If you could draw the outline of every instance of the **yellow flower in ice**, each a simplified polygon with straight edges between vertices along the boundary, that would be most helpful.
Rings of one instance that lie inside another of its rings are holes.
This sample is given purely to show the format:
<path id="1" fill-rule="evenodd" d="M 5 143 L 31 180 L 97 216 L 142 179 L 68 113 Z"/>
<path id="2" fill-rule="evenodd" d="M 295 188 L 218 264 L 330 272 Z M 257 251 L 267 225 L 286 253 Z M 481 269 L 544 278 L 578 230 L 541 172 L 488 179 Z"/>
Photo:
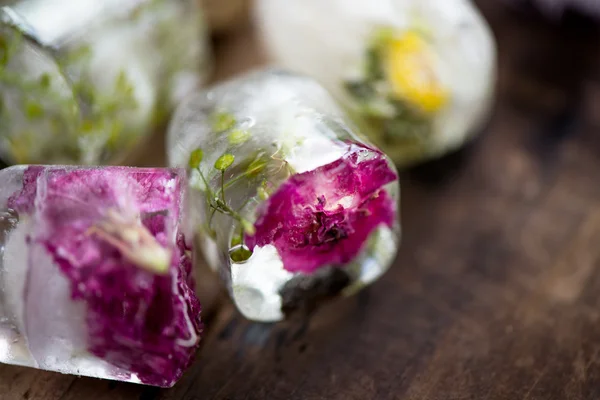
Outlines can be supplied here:
<path id="1" fill-rule="evenodd" d="M 435 61 L 426 41 L 418 32 L 410 31 L 400 36 L 390 38 L 384 48 L 384 68 L 389 82 L 395 95 L 409 102 L 427 113 L 434 113 L 448 103 L 449 93 L 439 80 L 434 69 Z"/>

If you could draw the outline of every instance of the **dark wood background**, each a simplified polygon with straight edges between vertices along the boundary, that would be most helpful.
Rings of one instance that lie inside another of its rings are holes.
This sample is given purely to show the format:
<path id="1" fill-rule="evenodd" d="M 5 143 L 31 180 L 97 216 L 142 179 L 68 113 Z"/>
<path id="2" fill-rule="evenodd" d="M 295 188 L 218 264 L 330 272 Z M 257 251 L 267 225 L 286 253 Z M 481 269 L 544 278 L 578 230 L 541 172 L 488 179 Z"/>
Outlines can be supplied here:
<path id="1" fill-rule="evenodd" d="M 355 298 L 333 302 L 320 310 L 309 321 L 299 319 L 275 325 L 256 324 L 243 320 L 225 297 L 212 287 L 213 281 L 203 274 L 201 287 L 208 330 L 196 362 L 177 385 L 169 390 L 69 376 L 6 365 L 0 365 L 0 398 L 33 400 L 126 399 L 353 399 L 464 400 L 508 399 L 541 400 L 600 399 L 600 46 L 598 29 L 587 20 L 570 14 L 560 25 L 551 25 L 533 14 L 508 10 L 501 3 L 488 1 L 481 5 L 497 36 L 499 48 L 499 88 L 496 108 L 481 137 L 464 151 L 402 174 L 404 243 L 395 265 L 385 277 Z M 249 25 L 216 42 L 217 79 L 226 78 L 263 60 Z M 157 137 L 139 163 L 146 165 L 162 165 L 162 137 Z"/>

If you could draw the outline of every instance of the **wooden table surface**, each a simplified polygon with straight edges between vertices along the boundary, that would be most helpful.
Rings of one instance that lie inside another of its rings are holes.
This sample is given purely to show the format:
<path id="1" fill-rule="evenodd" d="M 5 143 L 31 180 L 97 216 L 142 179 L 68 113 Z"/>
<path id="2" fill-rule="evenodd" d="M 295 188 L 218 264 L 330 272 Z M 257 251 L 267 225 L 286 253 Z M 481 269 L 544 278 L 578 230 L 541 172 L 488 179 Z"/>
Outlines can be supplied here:
<path id="1" fill-rule="evenodd" d="M 556 28 L 534 17 L 506 10 L 497 2 L 487 2 L 482 7 L 496 34 L 499 45 L 499 90 L 496 108 L 480 139 L 460 153 L 402 174 L 403 245 L 395 265 L 384 278 L 354 298 L 332 302 L 307 320 L 296 320 L 274 325 L 251 323 L 243 319 L 203 273 L 201 287 L 208 330 L 195 364 L 175 387 L 168 390 L 57 374 L 6 365 L 0 366 L 0 398 L 33 400 L 126 399 L 406 399 L 411 400 L 474 399 L 541 400 L 600 399 L 600 99 L 600 43 L 598 30 L 587 21 L 573 18 Z M 250 26 L 217 41 L 217 76 L 221 79 L 263 62 Z M 158 166 L 164 161 L 158 136 L 141 163 Z"/>

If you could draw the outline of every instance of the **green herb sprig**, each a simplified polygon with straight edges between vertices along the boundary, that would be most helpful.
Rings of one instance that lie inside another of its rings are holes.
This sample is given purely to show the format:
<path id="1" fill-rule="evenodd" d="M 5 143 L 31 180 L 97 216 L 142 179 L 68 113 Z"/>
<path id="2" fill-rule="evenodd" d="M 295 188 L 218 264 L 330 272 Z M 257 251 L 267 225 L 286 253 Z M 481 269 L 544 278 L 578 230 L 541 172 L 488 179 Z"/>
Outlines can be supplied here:
<path id="1" fill-rule="evenodd" d="M 249 258 L 252 253 L 247 248 L 243 246 L 243 239 L 246 234 L 251 235 L 255 233 L 254 225 L 240 214 L 240 210 L 248 203 L 246 202 L 238 211 L 229 206 L 226 197 L 226 189 L 247 175 L 247 172 L 225 183 L 225 172 L 235 163 L 235 156 L 229 153 L 225 153 L 218 158 L 213 165 L 214 170 L 216 170 L 220 177 L 220 188 L 216 191 L 212 190 L 207 179 L 200 168 L 204 154 L 202 149 L 198 148 L 191 153 L 189 160 L 189 168 L 198 172 L 202 180 L 203 184 L 203 188 L 197 188 L 204 192 L 207 203 L 207 208 L 211 211 L 205 229 L 214 240 L 217 234 L 212 227 L 213 216 L 218 212 L 228 216 L 237 222 L 240 227 L 240 234 L 232 240 L 232 246 L 239 245 L 237 249 L 232 252 L 231 256 L 234 261 L 243 261 Z"/>

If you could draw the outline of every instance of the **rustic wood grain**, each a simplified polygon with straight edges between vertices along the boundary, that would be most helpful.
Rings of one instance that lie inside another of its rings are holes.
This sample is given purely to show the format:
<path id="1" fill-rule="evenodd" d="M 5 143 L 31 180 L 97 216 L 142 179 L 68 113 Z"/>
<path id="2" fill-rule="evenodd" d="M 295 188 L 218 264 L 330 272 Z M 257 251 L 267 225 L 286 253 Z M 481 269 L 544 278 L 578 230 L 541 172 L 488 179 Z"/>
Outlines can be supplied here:
<path id="1" fill-rule="evenodd" d="M 85 378 L 77 378 L 12 366 L 0 365 L 0 399 L 55 400 L 118 399 L 332 399 L 483 400 L 490 399 L 559 400 L 600 399 L 600 169 L 600 46 L 598 30 L 586 21 L 573 17 L 557 28 L 532 17 L 503 9 L 497 2 L 485 2 L 483 10 L 493 27 L 499 43 L 499 95 L 494 113 L 481 138 L 460 153 L 402 174 L 404 242 L 397 261 L 385 278 L 352 299 L 336 301 L 324 307 L 309 320 L 299 319 L 280 324 L 257 324 L 244 321 L 227 300 L 209 290 L 210 277 L 203 276 L 209 330 L 195 364 L 173 389 L 165 390 Z M 224 78 L 262 61 L 249 27 L 220 40 L 217 50 L 219 78 Z M 160 137 L 146 159 L 148 165 L 161 165 Z"/>

